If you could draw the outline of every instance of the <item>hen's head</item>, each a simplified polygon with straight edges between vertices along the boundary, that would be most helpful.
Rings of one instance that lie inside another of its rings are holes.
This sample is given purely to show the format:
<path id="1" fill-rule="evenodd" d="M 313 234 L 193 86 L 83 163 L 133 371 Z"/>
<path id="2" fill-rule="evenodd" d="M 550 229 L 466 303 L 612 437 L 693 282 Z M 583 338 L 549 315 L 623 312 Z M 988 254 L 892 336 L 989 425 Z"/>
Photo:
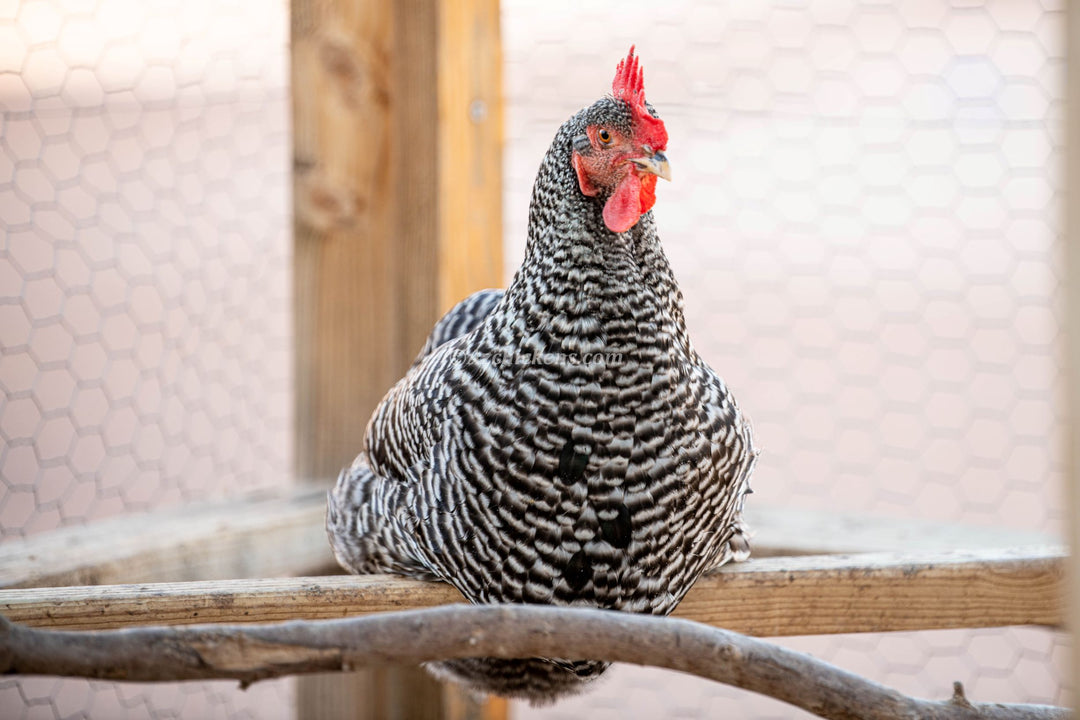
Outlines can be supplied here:
<path id="1" fill-rule="evenodd" d="M 603 217 L 605 224 L 611 231 L 619 233 L 629 230 L 655 204 L 655 189 L 657 177 L 672 179 L 666 155 L 667 135 L 664 124 L 645 100 L 642 72 L 632 46 L 628 56 L 619 63 L 613 85 L 613 95 L 599 101 L 586 110 L 583 117 L 584 132 L 573 138 L 572 162 L 581 192 L 589 197 L 598 197 L 604 200 Z"/>

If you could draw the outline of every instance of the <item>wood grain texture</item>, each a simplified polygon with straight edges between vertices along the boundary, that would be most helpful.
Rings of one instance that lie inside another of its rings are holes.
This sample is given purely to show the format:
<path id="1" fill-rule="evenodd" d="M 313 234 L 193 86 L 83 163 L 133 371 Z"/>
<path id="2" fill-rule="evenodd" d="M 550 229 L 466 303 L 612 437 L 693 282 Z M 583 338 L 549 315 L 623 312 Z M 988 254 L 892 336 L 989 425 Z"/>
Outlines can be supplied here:
<path id="1" fill-rule="evenodd" d="M 810 556 L 760 559 L 729 566 L 700 579 L 674 615 L 749 635 L 770 636 L 979 627 L 1032 624 L 1055 626 L 1062 624 L 1065 553 L 1061 548 L 1043 546 L 1010 550 L 907 554 L 878 553 L 847 556 Z M 459 593 L 447 585 L 379 575 L 37 589 L 0 590 L 0 612 L 13 621 L 37 627 L 89 630 L 155 624 L 274 622 L 295 619 L 322 619 L 426 607 L 461 601 Z"/>
<path id="2" fill-rule="evenodd" d="M 498 0 L 409 0 L 350 3 L 342 0 L 294 1 L 292 49 L 295 221 L 296 463 L 299 476 L 331 479 L 358 451 L 367 420 L 379 399 L 405 371 L 441 313 L 473 291 L 502 283 L 501 153 L 502 139 L 501 62 Z"/>
<path id="3" fill-rule="evenodd" d="M 283 497 L 258 497 L 186 506 L 102 521 L 85 526 L 66 528 L 0 544 L 0 588 L 216 580 L 322 573 L 335 564 L 322 526 L 325 513 L 325 490 L 317 488 L 299 488 Z"/>
<path id="4" fill-rule="evenodd" d="M 176 625 L 201 623 L 274 622 L 296 619 L 328 619 L 461 602 L 461 595 L 449 585 L 414 581 L 390 576 L 330 576 L 324 577 L 139 584 L 0 591 L 0 612 L 14 622 L 35 626 L 84 630 L 155 624 Z"/>
<path id="5" fill-rule="evenodd" d="M 750 527 L 752 555 L 757 558 L 792 555 L 814 555 L 881 552 L 946 552 L 955 550 L 1002 548 L 1057 544 L 1061 538 L 1045 533 L 997 527 L 935 522 L 862 513 L 847 513 L 765 505 L 750 502 L 745 511 L 745 518 Z"/>
<path id="6" fill-rule="evenodd" d="M 960 683 L 954 683 L 952 698 L 937 701 L 917 699 L 797 651 L 732 632 L 678 619 L 591 609 L 525 605 L 479 606 L 455 605 L 367 617 L 268 624 L 138 628 L 87 633 L 30 628 L 0 619 L 0 673 L 11 675 L 42 674 L 149 682 L 182 679 L 230 678 L 246 684 L 271 677 L 465 657 L 552 657 L 591 658 L 669 668 L 774 697 L 827 719 L 839 720 L 1065 720 L 1073 715 L 1068 709 L 1041 705 L 988 703 L 969 700 Z M 485 720 L 491 716 L 479 713 L 467 717 Z"/>
<path id="7" fill-rule="evenodd" d="M 399 167 L 394 154 L 395 99 L 401 94 L 394 77 L 392 4 L 387 2 L 352 3 L 341 0 L 298 0 L 292 3 L 292 75 L 294 163 L 294 300 L 296 465 L 300 477 L 332 478 L 357 452 L 367 418 L 381 396 L 408 365 L 409 348 L 399 312 L 402 289 L 394 279 L 410 272 L 400 263 L 395 195 Z"/>
<path id="8" fill-rule="evenodd" d="M 1065 280 L 1063 284 L 1064 316 L 1063 339 L 1066 362 L 1063 373 L 1065 392 L 1061 401 L 1065 420 L 1061 441 L 1066 451 L 1065 499 L 1067 511 L 1069 541 L 1073 551 L 1070 572 L 1070 626 L 1073 632 L 1072 651 L 1072 683 L 1072 707 L 1080 706 L 1080 641 L 1076 634 L 1080 624 L 1080 419 L 1080 319 L 1080 5 L 1074 2 L 1065 5 L 1065 101 L 1066 112 L 1063 203 Z"/>
<path id="9" fill-rule="evenodd" d="M 501 104 L 498 2 L 415 0 L 295 0 L 292 5 L 292 65 L 294 136 L 296 411 L 296 467 L 298 475 L 328 482 L 358 453 L 368 418 L 382 396 L 405 371 L 441 313 L 470 292 L 501 283 Z M 298 693 L 302 716 L 356 720 L 387 716 L 440 718 L 443 692 L 422 673 L 388 669 L 343 688 L 340 678 L 304 681 Z M 487 110 L 482 117 L 468 112 L 477 97 Z M 480 711 L 474 702 L 465 698 L 460 705 Z M 361 689 L 370 702 L 353 702 Z"/>
<path id="10" fill-rule="evenodd" d="M 503 269 L 502 236 L 502 169 L 501 154 L 503 139 L 502 69 L 499 0 L 448 0 L 438 3 L 439 31 L 437 46 L 438 83 L 439 223 L 439 261 L 441 269 L 438 299 L 440 313 L 450 309 L 459 300 L 478 289 L 501 286 Z"/>
<path id="11" fill-rule="evenodd" d="M 1027 624 L 1057 626 L 1062 624 L 1065 551 L 1059 547 L 1036 546 L 1027 548 L 916 553 L 876 553 L 837 556 L 773 557 L 730 566 L 701 578 L 680 605 L 674 615 L 756 636 L 772 636 L 986 627 Z"/>
<path id="12" fill-rule="evenodd" d="M 66 528 L 0 544 L 0 588 L 164 582 L 323 574 L 336 567 L 324 533 L 325 489 L 314 485 L 298 485 L 294 492 L 282 497 L 257 497 L 183 507 L 112 519 L 82 527 Z M 899 551 L 914 552 L 1052 544 L 1054 539 L 1039 533 L 981 527 L 764 506 L 757 504 L 746 510 L 753 533 L 754 558 L 788 555 Z"/>

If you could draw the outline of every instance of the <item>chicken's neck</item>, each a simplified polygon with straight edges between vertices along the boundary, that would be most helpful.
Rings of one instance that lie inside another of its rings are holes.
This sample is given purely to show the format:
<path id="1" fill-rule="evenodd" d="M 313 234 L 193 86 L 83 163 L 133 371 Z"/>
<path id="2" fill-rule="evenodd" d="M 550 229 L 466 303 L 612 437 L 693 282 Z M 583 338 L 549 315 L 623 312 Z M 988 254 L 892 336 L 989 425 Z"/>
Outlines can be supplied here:
<path id="1" fill-rule="evenodd" d="M 595 324 L 633 325 L 644 336 L 660 331 L 674 346 L 692 352 L 684 321 L 681 294 L 659 240 L 651 211 L 643 215 L 635 226 L 625 233 L 612 233 L 602 221 L 603 198 L 587 197 L 580 192 L 570 161 L 570 131 L 564 126 L 542 163 L 533 190 L 525 258 L 508 290 L 508 308 L 531 326 L 565 325 L 570 330 Z"/>

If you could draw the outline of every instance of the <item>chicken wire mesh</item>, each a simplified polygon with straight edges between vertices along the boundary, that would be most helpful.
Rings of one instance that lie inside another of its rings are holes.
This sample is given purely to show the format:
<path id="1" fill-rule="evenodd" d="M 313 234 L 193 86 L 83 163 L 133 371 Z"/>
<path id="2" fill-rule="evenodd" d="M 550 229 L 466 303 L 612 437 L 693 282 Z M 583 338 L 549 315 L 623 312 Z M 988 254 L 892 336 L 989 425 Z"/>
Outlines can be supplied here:
<path id="1" fill-rule="evenodd" d="M 9 538 L 178 503 L 237 495 L 280 485 L 289 479 L 289 189 L 287 3 L 102 0 L 59 2 L 0 2 L 0 490 L 0 537 Z M 0 716 L 7 718 L 102 718 L 123 717 L 260 718 L 288 712 L 292 684 L 283 682 L 240 694 L 233 683 L 152 686 L 32 679 L 0 682 Z"/>
<path id="2" fill-rule="evenodd" d="M 644 4 L 503 1 L 507 112 L 505 200 L 508 273 L 521 257 L 529 189 L 539 159 L 562 120 L 603 93 L 616 60 L 637 42 L 652 100 L 667 121 L 676 182 L 661 187 L 656 211 L 662 236 L 686 295 L 688 319 L 699 350 L 727 379 L 754 420 L 765 453 L 755 479 L 756 502 L 1059 531 L 1060 452 L 1054 432 L 1059 417 L 1058 262 L 1063 37 L 1059 2 L 677 2 Z M 289 413 L 287 4 L 113 0 L 0 2 L 0 534 L 10 538 L 111 515 L 270 487 L 286 481 Z M 943 697 L 959 679 L 976 699 L 1063 702 L 1064 637 L 1045 630 L 1007 629 L 792 639 L 785 642 L 909 692 Z M 292 715 L 290 683 L 259 684 L 245 694 L 220 683 L 143 686 L 33 679 L 0 681 L 0 715 L 15 717 L 268 717 Z M 542 709 L 515 708 L 518 718 L 624 717 L 795 717 L 791 708 L 670 673 L 620 667 L 584 697 Z"/>
<path id="3" fill-rule="evenodd" d="M 727 381 L 753 420 L 762 452 L 749 502 L 1060 532 L 1059 361 L 1059 199 L 1062 128 L 1063 17 L 1060 4 L 1019 0 L 876 2 L 811 1 L 701 3 L 687 1 L 630 9 L 624 4 L 503 2 L 507 90 L 507 258 L 521 257 L 531 176 L 558 123 L 607 89 L 601 72 L 635 42 L 645 70 L 647 94 L 667 124 L 674 182 L 660 186 L 655 212 L 660 233 L 686 298 L 688 323 L 698 349 Z M 1010 629 L 786 639 L 785 643 L 918 696 L 948 697 L 959 679 L 975 699 L 1064 703 L 1065 636 L 1046 630 Z M 671 673 L 619 666 L 590 693 L 550 708 L 520 710 L 518 718 L 724 717 L 785 718 L 809 716 L 779 703 Z"/>

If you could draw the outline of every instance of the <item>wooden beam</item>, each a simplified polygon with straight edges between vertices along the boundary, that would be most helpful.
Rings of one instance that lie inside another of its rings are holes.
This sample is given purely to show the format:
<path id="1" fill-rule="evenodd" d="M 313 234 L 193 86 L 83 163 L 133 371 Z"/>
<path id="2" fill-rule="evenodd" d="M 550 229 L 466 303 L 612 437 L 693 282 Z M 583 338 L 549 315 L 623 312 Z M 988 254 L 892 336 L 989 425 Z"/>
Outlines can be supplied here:
<path id="1" fill-rule="evenodd" d="M 461 595 L 449 585 L 423 582 L 386 575 L 371 575 L 139 584 L 0 591 L 0 612 L 12 621 L 33 626 L 85 630 L 156 624 L 173 625 L 233 622 L 277 622 L 294 619 L 325 619 L 434 606 L 464 601 Z"/>
<path id="2" fill-rule="evenodd" d="M 917 553 L 877 553 L 837 556 L 774 557 L 728 566 L 701 579 L 678 607 L 675 615 L 757 636 L 832 634 L 1027 625 L 1062 625 L 1065 550 L 1055 546 L 1036 546 L 1027 548 Z"/>
<path id="3" fill-rule="evenodd" d="M 1064 506 L 1072 558 L 1070 566 L 1070 606 L 1069 623 L 1072 634 L 1072 683 L 1064 683 L 1072 688 L 1072 707 L 1080 707 L 1080 638 L 1077 634 L 1080 627 L 1080 415 L 1080 341 L 1080 7 L 1075 1 L 1065 4 L 1065 145 L 1063 202 L 1065 279 L 1063 283 L 1065 364 L 1064 373 L 1065 392 L 1062 399 L 1062 416 L 1066 419 L 1062 439 L 1066 454 Z"/>
<path id="4" fill-rule="evenodd" d="M 746 519 L 750 527 L 752 555 L 757 558 L 792 555 L 813 555 L 882 552 L 935 552 L 955 550 L 1004 548 L 1054 544 L 1060 541 L 1059 537 L 1045 533 L 998 527 L 968 525 L 960 523 L 938 523 L 915 519 L 898 518 L 862 513 L 846 513 L 771 506 L 754 503 L 746 507 Z"/>
<path id="5" fill-rule="evenodd" d="M 0 543 L 0 588 L 216 580 L 322 573 L 335 564 L 324 532 L 325 489 L 310 487 L 300 488 L 284 497 L 254 498 L 193 505 L 123 517 Z"/>
<path id="6" fill-rule="evenodd" d="M 164 582 L 325 574 L 336 568 L 323 529 L 325 490 L 319 486 L 300 486 L 284 497 L 259 497 L 188 506 L 123 517 L 0 543 L 0 588 Z M 1002 529 L 753 505 L 748 511 L 754 557 L 895 551 L 912 552 L 1040 545 L 1055 542 L 1046 534 Z"/>
<path id="7" fill-rule="evenodd" d="M 1028 624 L 1054 626 L 1062 624 L 1065 554 L 1063 548 L 1042 546 L 1009 550 L 906 554 L 880 553 L 844 556 L 814 556 L 766 558 L 728 566 L 700 579 L 674 615 L 751 635 L 772 636 L 984 627 Z M 0 591 L 0 612 L 14 622 L 40 627 L 86 630 L 158 624 L 274 622 L 292 619 L 322 619 L 426 607 L 462 601 L 451 586 L 388 576 L 331 577 L 9 590 Z"/>

